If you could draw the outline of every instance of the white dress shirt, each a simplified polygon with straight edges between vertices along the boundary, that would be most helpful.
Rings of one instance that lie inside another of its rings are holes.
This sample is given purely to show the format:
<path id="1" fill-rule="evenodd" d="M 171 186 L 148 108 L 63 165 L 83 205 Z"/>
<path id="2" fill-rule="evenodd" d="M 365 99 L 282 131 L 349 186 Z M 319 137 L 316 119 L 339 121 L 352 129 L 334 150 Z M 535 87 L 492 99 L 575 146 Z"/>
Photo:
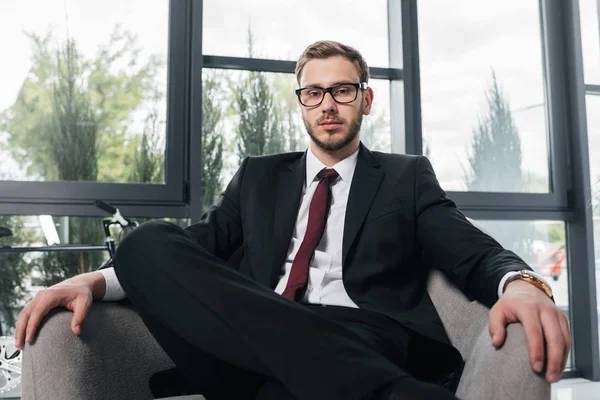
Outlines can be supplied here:
<path id="1" fill-rule="evenodd" d="M 307 289 L 303 298 L 303 302 L 351 307 L 358 308 L 348 295 L 343 284 L 342 275 L 342 247 L 345 217 L 350 188 L 356 165 L 358 150 L 332 167 L 340 175 L 331 184 L 331 204 L 322 238 L 315 250 L 314 255 L 309 265 L 309 276 Z M 292 264 L 303 240 L 307 228 L 310 204 L 319 182 L 317 175 L 322 169 L 326 168 L 309 149 L 306 158 L 306 180 L 302 194 L 299 211 L 286 259 L 280 273 L 280 279 L 275 290 L 279 294 L 283 293 L 290 275 Z"/>
<path id="2" fill-rule="evenodd" d="M 323 235 L 309 266 L 309 276 L 307 289 L 303 298 L 303 302 L 359 308 L 348 295 L 343 284 L 342 273 L 342 246 L 345 217 L 348 198 L 351 184 L 357 162 L 358 150 L 332 167 L 340 175 L 331 185 L 331 204 Z M 303 191 L 300 207 L 292 237 L 284 264 L 280 272 L 280 278 L 275 290 L 279 295 L 284 291 L 290 274 L 293 260 L 302 242 L 307 228 L 310 203 L 318 184 L 317 175 L 325 167 L 309 149 L 306 158 L 306 180 Z M 106 293 L 101 301 L 115 301 L 127 297 L 117 278 L 113 268 L 99 270 L 104 276 L 106 283 Z M 506 280 L 517 272 L 508 272 L 501 280 L 498 289 L 498 298 L 503 294 L 503 287 Z"/>

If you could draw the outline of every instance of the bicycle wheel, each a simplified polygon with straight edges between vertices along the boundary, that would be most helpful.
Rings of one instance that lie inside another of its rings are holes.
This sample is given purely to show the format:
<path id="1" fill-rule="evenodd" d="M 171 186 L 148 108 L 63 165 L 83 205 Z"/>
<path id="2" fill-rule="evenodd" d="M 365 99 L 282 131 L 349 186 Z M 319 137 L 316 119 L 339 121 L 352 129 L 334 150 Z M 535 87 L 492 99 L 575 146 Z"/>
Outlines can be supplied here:
<path id="1" fill-rule="evenodd" d="M 21 370 L 22 366 L 22 352 L 16 348 L 14 344 L 14 338 L 9 336 L 0 336 L 0 398 L 16 397 L 20 397 Z"/>

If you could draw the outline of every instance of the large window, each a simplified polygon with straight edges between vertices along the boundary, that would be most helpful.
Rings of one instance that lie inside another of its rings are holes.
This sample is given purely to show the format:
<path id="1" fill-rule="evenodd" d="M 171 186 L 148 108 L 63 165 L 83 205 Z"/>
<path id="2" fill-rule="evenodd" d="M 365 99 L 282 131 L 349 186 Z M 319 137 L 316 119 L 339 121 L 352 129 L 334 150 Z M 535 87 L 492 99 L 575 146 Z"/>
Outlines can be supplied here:
<path id="1" fill-rule="evenodd" d="M 205 184 L 204 193 L 207 202 L 211 202 L 218 195 L 225 184 L 230 180 L 244 158 L 249 155 L 273 154 L 290 151 L 305 151 L 308 146 L 309 138 L 302 120 L 300 106 L 294 91 L 298 86 L 294 74 L 204 69 L 203 80 L 203 123 L 204 163 L 203 167 Z M 390 115 L 390 81 L 372 79 L 369 83 L 375 94 L 371 115 L 364 116 L 360 133 L 362 142 L 371 150 L 391 152 Z"/>
<path id="2" fill-rule="evenodd" d="M 0 2 L 0 36 L 11 39 L 3 41 L 3 52 L 10 55 L 10 62 L 0 62 L 0 180 L 37 181 L 83 181 L 147 183 L 165 183 L 166 104 L 169 3 L 165 0 L 119 2 L 61 1 L 53 0 L 30 2 Z"/>
<path id="3" fill-rule="evenodd" d="M 286 1 L 272 0 L 261 1 L 231 0 L 205 0 L 203 4 L 203 50 L 205 54 L 222 56 L 249 57 L 249 32 L 253 43 L 251 57 L 258 58 L 295 61 L 309 43 L 319 40 L 336 40 L 356 47 L 363 55 L 370 66 L 387 67 L 389 63 L 387 0 L 377 0 L 366 3 L 341 0 L 331 0 L 326 3 L 320 0 L 290 0 Z"/>
<path id="4" fill-rule="evenodd" d="M 419 43 L 421 79 L 423 152 L 430 157 L 444 188 L 453 191 L 530 192 L 549 193 L 547 128 L 539 2 L 531 0 L 446 2 L 442 0 L 418 1 Z"/>

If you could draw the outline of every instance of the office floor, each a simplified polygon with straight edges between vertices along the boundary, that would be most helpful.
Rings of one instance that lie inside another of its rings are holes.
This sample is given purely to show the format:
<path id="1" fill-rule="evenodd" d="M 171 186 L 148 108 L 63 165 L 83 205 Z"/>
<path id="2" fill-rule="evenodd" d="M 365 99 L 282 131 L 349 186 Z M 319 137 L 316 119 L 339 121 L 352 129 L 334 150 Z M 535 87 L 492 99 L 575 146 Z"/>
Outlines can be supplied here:
<path id="1" fill-rule="evenodd" d="M 576 378 L 574 379 L 566 379 L 552 385 L 552 400 L 596 400 L 600 399 L 600 382 L 593 382 L 580 378 Z"/>

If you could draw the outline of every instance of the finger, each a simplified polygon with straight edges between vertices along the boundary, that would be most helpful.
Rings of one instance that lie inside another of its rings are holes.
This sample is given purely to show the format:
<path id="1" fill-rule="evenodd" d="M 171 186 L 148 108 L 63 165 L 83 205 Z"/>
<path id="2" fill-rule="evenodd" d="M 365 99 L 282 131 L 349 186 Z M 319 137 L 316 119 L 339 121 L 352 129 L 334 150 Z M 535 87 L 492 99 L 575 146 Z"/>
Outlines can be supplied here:
<path id="1" fill-rule="evenodd" d="M 19 350 L 23 350 L 24 345 L 26 328 L 30 319 L 31 311 L 39 300 L 39 296 L 36 296 L 26 305 L 20 313 L 16 324 L 15 333 L 15 345 Z"/>
<path id="2" fill-rule="evenodd" d="M 503 345 L 505 340 L 506 324 L 506 320 L 503 309 L 500 305 L 495 305 L 492 309 L 489 314 L 489 332 L 492 339 L 492 345 L 497 348 Z"/>
<path id="3" fill-rule="evenodd" d="M 33 339 L 38 327 L 43 317 L 52 309 L 60 305 L 57 297 L 46 296 L 40 300 L 32 311 L 27 326 L 26 331 L 26 335 L 25 342 L 30 343 Z"/>
<path id="4" fill-rule="evenodd" d="M 544 348 L 543 331 L 538 312 L 537 309 L 533 311 L 524 312 L 520 320 L 524 330 L 527 342 L 531 366 L 535 372 L 541 372 L 543 368 L 544 356 Z"/>
<path id="5" fill-rule="evenodd" d="M 546 373 L 546 378 L 549 383 L 554 383 L 558 381 L 560 377 L 561 368 L 563 361 L 565 345 L 565 342 L 563 334 L 555 312 L 551 309 L 545 309 L 540 312 L 540 320 L 542 324 L 544 334 L 546 341 L 546 358 L 547 362 Z"/>
<path id="6" fill-rule="evenodd" d="M 563 336 L 565 340 L 565 352 L 563 362 L 561 365 L 561 374 L 565 370 L 571 348 L 571 337 L 569 328 L 569 324 L 567 319 L 561 311 L 558 311 L 557 318 L 559 322 Z"/>
<path id="7" fill-rule="evenodd" d="M 71 328 L 74 334 L 79 335 L 81 334 L 81 326 L 86 316 L 89 309 L 89 300 L 87 296 L 78 296 L 75 301 L 73 309 L 74 313 L 71 324 Z"/>

